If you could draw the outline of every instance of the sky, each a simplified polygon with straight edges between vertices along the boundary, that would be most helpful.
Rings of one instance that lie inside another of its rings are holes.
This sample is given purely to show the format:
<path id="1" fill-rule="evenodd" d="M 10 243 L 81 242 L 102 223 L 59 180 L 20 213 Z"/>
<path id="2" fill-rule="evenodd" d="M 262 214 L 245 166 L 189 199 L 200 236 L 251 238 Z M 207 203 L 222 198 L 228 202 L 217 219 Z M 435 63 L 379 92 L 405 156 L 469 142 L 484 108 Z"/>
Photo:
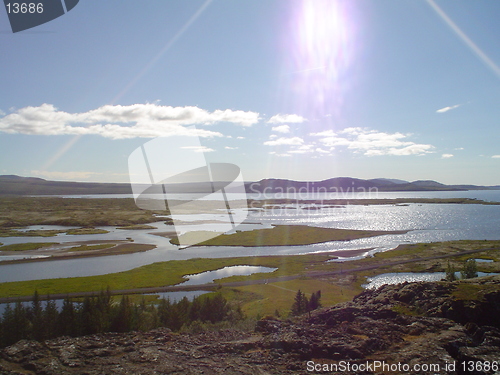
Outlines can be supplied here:
<path id="1" fill-rule="evenodd" d="M 314 181 L 343 176 L 362 178 L 394 178 L 408 180 L 435 180 L 448 184 L 500 185 L 500 2 L 487 0 L 343 0 L 269 0 L 256 2 L 249 0 L 150 0 L 146 2 L 126 0 L 81 1 L 72 11 L 50 22 L 18 33 L 12 33 L 4 6 L 0 10 L 0 173 L 57 180 L 111 182 L 129 182 L 128 158 L 137 148 L 158 137 L 192 140 L 193 160 L 166 152 L 165 163 L 176 163 L 176 170 L 190 169 L 201 152 L 207 161 L 235 163 L 246 181 L 274 178 Z"/>

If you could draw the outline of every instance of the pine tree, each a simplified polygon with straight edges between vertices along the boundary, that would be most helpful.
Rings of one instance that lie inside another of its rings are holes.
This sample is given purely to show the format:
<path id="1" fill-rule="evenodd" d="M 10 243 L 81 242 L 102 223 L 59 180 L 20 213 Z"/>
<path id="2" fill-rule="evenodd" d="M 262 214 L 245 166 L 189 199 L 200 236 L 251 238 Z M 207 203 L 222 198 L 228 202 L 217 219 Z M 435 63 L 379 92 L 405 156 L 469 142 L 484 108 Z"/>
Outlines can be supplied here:
<path id="1" fill-rule="evenodd" d="M 62 309 L 58 316 L 57 329 L 58 335 L 61 336 L 67 335 L 72 336 L 78 336 L 78 325 L 76 324 L 77 316 L 77 312 L 73 303 L 67 297 L 63 303 Z"/>
<path id="2" fill-rule="evenodd" d="M 45 335 L 44 331 L 43 316 L 43 310 L 38 291 L 35 290 L 32 301 L 31 305 L 31 309 L 28 314 L 31 321 L 31 326 L 32 336 L 35 340 L 39 341 L 43 340 Z"/>
<path id="3" fill-rule="evenodd" d="M 292 306 L 291 313 L 293 315 L 299 315 L 304 313 L 308 311 L 308 306 L 309 302 L 307 298 L 304 293 L 301 292 L 301 290 L 298 290 L 297 294 L 296 294 L 294 302 Z"/>
<path id="4" fill-rule="evenodd" d="M 170 301 L 170 299 L 167 299 L 163 298 L 162 300 L 161 298 L 158 308 L 158 312 L 160 323 L 163 327 L 167 327 L 169 328 L 171 327 L 172 305 Z"/>
<path id="5" fill-rule="evenodd" d="M 321 307 L 321 301 L 320 303 L 321 295 L 321 291 L 319 290 L 316 292 L 312 293 L 311 297 L 309 301 L 308 307 L 308 311 L 316 310 L 317 309 Z"/>
<path id="6" fill-rule="evenodd" d="M 15 305 L 13 313 L 13 317 L 12 324 L 15 329 L 15 332 L 13 336 L 14 343 L 24 338 L 28 338 L 29 336 L 31 323 L 28 319 L 27 315 L 27 311 L 23 304 L 19 300 Z"/>
<path id="7" fill-rule="evenodd" d="M 14 311 L 9 303 L 7 304 L 2 317 L 2 336 L 0 337 L 2 346 L 7 346 L 12 344 L 17 341 L 17 328 L 15 325 Z"/>
<path id="8" fill-rule="evenodd" d="M 43 319 L 42 319 L 44 327 L 43 332 L 43 339 L 53 338 L 57 336 L 57 329 L 58 331 L 57 325 L 59 313 L 56 306 L 55 301 L 51 300 L 47 295 L 47 301 L 45 305 L 45 308 L 43 312 Z"/>
<path id="9" fill-rule="evenodd" d="M 124 295 L 121 299 L 120 303 L 118 307 L 115 315 L 111 323 L 110 330 L 114 332 L 126 332 L 131 330 L 132 326 L 132 307 L 129 300 L 128 296 Z"/>

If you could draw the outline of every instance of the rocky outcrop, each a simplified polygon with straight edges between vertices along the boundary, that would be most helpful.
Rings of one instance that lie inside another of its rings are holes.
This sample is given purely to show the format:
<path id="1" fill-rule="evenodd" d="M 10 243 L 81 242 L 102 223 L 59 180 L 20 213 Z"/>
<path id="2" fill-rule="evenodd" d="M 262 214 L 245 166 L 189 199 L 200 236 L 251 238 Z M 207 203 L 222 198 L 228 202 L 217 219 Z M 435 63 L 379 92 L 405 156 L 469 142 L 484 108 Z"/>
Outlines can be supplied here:
<path id="1" fill-rule="evenodd" d="M 410 283 L 393 286 L 386 286 L 374 291 L 365 291 L 350 302 L 318 310 L 293 320 L 264 319 L 258 322 L 254 332 L 243 332 L 236 330 L 225 330 L 188 334 L 173 333 L 167 329 L 120 334 L 112 333 L 73 338 L 64 337 L 39 343 L 24 340 L 0 351 L 0 374 L 260 374 L 280 374 L 335 373 L 335 366 L 350 365 L 340 373 L 351 374 L 411 373 L 417 374 L 493 374 L 491 368 L 470 365 L 500 362 L 500 283 L 495 279 L 484 280 L 478 279 L 467 283 Z M 406 371 L 400 370 L 389 372 L 379 368 L 366 367 L 361 372 L 357 366 L 372 364 L 376 361 L 380 364 L 407 366 Z M 429 370 L 426 365 L 440 366 Z"/>

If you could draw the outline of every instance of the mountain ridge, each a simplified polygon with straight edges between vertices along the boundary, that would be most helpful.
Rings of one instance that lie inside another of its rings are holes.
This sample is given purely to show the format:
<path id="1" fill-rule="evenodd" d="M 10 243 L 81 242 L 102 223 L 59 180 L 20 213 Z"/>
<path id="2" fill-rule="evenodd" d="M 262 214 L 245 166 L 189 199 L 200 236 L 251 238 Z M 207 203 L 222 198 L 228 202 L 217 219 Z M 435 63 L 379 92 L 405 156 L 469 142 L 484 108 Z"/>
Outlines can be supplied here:
<path id="1" fill-rule="evenodd" d="M 319 181 L 298 181 L 286 179 L 270 178 L 252 182 L 245 182 L 245 188 L 248 193 L 325 192 L 351 192 L 376 191 L 456 191 L 479 190 L 499 190 L 500 186 L 460 185 L 447 185 L 431 180 L 419 180 L 411 182 L 402 180 L 381 178 L 373 179 L 363 179 L 348 177 L 335 177 Z M 132 189 L 130 183 L 109 183 L 87 182 L 53 181 L 35 177 L 25 177 L 14 175 L 0 175 L 0 195 L 84 195 L 117 194 L 132 194 Z M 176 184 L 171 191 L 177 193 L 199 193 L 201 184 L 197 183 L 187 183 L 183 184 Z"/>

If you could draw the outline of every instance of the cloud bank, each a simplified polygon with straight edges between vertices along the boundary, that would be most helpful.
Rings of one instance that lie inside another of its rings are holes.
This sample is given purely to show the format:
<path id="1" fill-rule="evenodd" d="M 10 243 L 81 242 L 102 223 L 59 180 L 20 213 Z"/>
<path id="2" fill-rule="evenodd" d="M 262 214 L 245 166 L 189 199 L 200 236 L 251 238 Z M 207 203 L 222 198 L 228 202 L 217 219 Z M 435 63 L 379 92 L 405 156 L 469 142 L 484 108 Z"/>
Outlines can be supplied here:
<path id="1" fill-rule="evenodd" d="M 415 155 L 422 155 L 431 152 L 434 146 L 426 144 L 419 144 L 405 140 L 410 135 L 399 133 L 388 133 L 357 127 L 350 127 L 336 133 L 331 130 L 318 133 L 313 133 L 310 135 L 318 137 L 318 141 L 324 146 L 332 148 L 342 146 L 355 152 L 362 153 L 367 156 L 396 155 L 394 156 Z"/>
<path id="2" fill-rule="evenodd" d="M 289 133 L 290 131 L 290 127 L 287 125 L 279 125 L 281 126 L 272 127 L 272 131 L 283 133 Z"/>
<path id="3" fill-rule="evenodd" d="M 114 139 L 137 138 L 151 138 L 161 136 L 181 135 L 207 137 L 221 137 L 222 133 L 201 129 L 190 129 L 185 126 L 198 124 L 207 125 L 223 122 L 227 122 L 246 127 L 253 125 L 259 121 L 259 114 L 255 112 L 236 110 L 216 110 L 212 112 L 193 106 L 178 107 L 162 106 L 155 104 L 137 104 L 125 106 L 117 105 L 107 105 L 82 113 L 71 113 L 60 111 L 54 106 L 50 104 L 43 104 L 37 107 L 25 107 L 5 116 L 0 119 L 0 131 L 12 134 L 51 135 L 99 135 L 106 138 Z"/>
<path id="4" fill-rule="evenodd" d="M 301 123 L 307 120 L 303 117 L 295 114 L 277 114 L 279 115 L 272 116 L 268 123 L 276 124 L 281 123 Z"/>

